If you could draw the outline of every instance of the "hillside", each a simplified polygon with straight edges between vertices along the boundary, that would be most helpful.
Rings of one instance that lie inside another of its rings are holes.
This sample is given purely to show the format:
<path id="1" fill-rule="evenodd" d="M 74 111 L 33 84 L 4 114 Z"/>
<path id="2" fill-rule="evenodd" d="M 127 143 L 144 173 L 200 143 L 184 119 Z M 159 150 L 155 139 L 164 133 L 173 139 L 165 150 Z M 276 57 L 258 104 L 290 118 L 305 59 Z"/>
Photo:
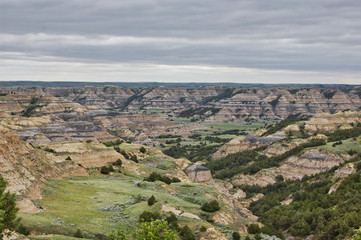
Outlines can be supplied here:
<path id="1" fill-rule="evenodd" d="M 23 228 L 29 230 L 31 238 L 40 239 L 43 234 L 50 239 L 66 238 L 80 232 L 84 237 L 92 239 L 107 239 L 111 232 L 120 224 L 134 227 L 139 221 L 140 216 L 175 218 L 180 229 L 187 225 L 197 239 L 231 239 L 234 232 L 240 233 L 242 238 L 259 233 L 266 239 L 303 239 L 342 239 L 350 236 L 359 223 L 349 220 L 360 211 L 357 203 L 361 125 L 360 99 L 357 86 L 346 89 L 283 89 L 267 88 L 263 89 L 210 86 L 192 88 L 168 87 L 135 88 L 111 86 L 83 86 L 79 87 L 15 87 L 0 89 L 3 93 L 0 99 L 0 173 L 8 182 L 8 189 L 16 194 Z M 206 211 L 213 199 L 220 205 L 211 211 Z M 349 209 L 342 205 L 349 201 L 355 202 L 355 209 Z M 316 212 L 321 215 L 323 226 L 314 221 Z M 146 204 L 153 195 L 156 201 L 153 205 Z M 268 116 L 262 114 L 266 109 L 271 109 Z M 243 112 L 245 116 L 237 115 L 234 111 Z M 356 197 L 342 198 L 352 194 Z M 314 102 L 315 108 L 300 106 L 311 106 Z M 329 212 L 336 208 L 334 215 Z"/>

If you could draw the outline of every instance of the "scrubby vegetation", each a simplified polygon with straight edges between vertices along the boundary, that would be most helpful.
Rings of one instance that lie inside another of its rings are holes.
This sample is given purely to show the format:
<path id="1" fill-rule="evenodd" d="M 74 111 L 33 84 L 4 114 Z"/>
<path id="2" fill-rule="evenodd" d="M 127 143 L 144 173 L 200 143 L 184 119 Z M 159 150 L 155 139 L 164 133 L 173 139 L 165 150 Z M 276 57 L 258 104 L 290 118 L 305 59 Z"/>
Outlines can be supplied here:
<path id="1" fill-rule="evenodd" d="M 221 145 L 208 145 L 204 144 L 192 145 L 179 145 L 170 147 L 169 149 L 163 150 L 163 154 L 164 153 L 174 158 L 179 158 L 184 157 L 188 159 L 193 162 L 200 161 L 209 161 L 210 158 L 211 160 L 211 155 L 216 152 Z"/>
<path id="2" fill-rule="evenodd" d="M 121 159 L 117 159 L 114 163 L 111 164 L 114 166 L 121 167 L 123 163 L 122 163 Z"/>
<path id="3" fill-rule="evenodd" d="M 115 170 L 112 165 L 108 165 L 110 166 L 102 166 L 100 170 L 101 173 L 106 175 L 110 173 L 111 172 L 115 172 Z"/>
<path id="4" fill-rule="evenodd" d="M 48 147 L 45 147 L 44 150 L 45 151 L 52 153 L 56 153 L 57 152 L 53 149 Z"/>
<path id="5" fill-rule="evenodd" d="M 201 210 L 202 210 L 206 212 L 215 212 L 219 210 L 220 210 L 220 208 L 219 204 L 217 200 L 212 200 L 209 202 L 207 202 L 202 205 Z"/>
<path id="6" fill-rule="evenodd" d="M 181 240 L 196 240 L 196 238 L 192 230 L 186 225 L 182 228 L 180 228 L 178 224 L 178 220 L 175 214 L 171 213 L 170 215 L 166 216 L 167 215 L 162 215 L 158 212 L 152 212 L 144 211 L 139 217 L 139 221 L 142 223 L 146 222 L 151 223 L 155 221 L 164 221 L 166 224 L 168 229 L 172 230 L 175 234 L 176 234 L 174 239 L 178 239 L 177 236 L 177 232 Z M 163 235 L 157 237 L 157 235 L 154 235 L 152 239 L 165 239 L 167 238 L 162 238 Z"/>
<path id="7" fill-rule="evenodd" d="M 182 111 L 179 115 L 179 117 L 187 117 L 187 118 L 195 116 L 195 115 L 202 116 L 209 111 L 211 112 L 211 115 L 213 115 L 220 111 L 222 109 L 220 108 L 209 107 L 205 107 L 203 108 L 191 108 L 187 110 Z"/>
<path id="8" fill-rule="evenodd" d="M 232 240 L 240 240 L 241 238 L 240 234 L 237 232 L 233 232 L 232 236 Z"/>
<path id="9" fill-rule="evenodd" d="M 179 236 L 180 235 L 182 240 L 196 240 L 196 238 L 194 234 L 190 228 L 186 225 L 180 230 Z"/>
<path id="10" fill-rule="evenodd" d="M 111 240 L 143 240 L 147 239 L 158 240 L 177 240 L 177 232 L 171 229 L 167 221 L 162 219 L 157 219 L 155 220 L 142 222 L 135 227 L 137 228 L 124 228 L 120 225 L 117 230 L 112 233 L 110 237 Z"/>
<path id="11" fill-rule="evenodd" d="M 149 177 L 144 178 L 144 181 L 154 182 L 155 181 L 161 181 L 167 184 L 171 184 L 173 182 L 179 182 L 181 181 L 177 178 L 176 177 L 172 178 L 168 177 L 169 176 L 164 176 L 158 173 L 154 172 L 152 172 L 149 176 Z"/>
<path id="12" fill-rule="evenodd" d="M 35 96 L 31 98 L 29 105 L 25 107 L 25 108 L 21 113 L 21 115 L 25 117 L 29 117 L 33 115 L 34 111 L 38 108 L 44 107 L 41 105 L 37 103 L 39 102 L 41 98 L 37 97 L 36 98 Z"/>
<path id="13" fill-rule="evenodd" d="M 328 136 L 328 142 L 331 142 L 344 140 L 350 138 L 357 137 L 361 135 L 361 123 L 358 123 L 357 126 L 354 127 L 350 129 L 346 129 L 342 130 L 339 129 L 331 133 L 327 134 Z"/>
<path id="14" fill-rule="evenodd" d="M 306 148 L 320 146 L 326 144 L 326 141 L 322 139 L 313 139 L 309 141 L 291 149 L 284 153 L 280 155 L 269 157 L 259 153 L 259 149 L 252 150 L 248 150 L 232 154 L 230 154 L 223 158 L 209 162 L 206 166 L 210 169 L 216 178 L 222 179 L 229 178 L 235 175 L 240 173 L 249 174 L 254 174 L 263 169 L 274 167 L 278 167 L 280 163 L 289 157 L 300 153 Z M 249 165 L 250 162 L 254 162 L 253 163 Z"/>
<path id="15" fill-rule="evenodd" d="M 145 153 L 146 151 L 146 147 L 145 149 L 142 145 L 142 148 L 141 146 L 139 150 L 141 153 Z"/>
<path id="16" fill-rule="evenodd" d="M 218 160 L 214 160 L 207 163 L 206 167 L 208 168 L 214 173 L 214 177 L 222 179 L 229 178 L 237 174 L 242 172 L 245 167 L 249 162 L 266 160 L 267 158 L 266 156 L 261 154 L 254 150 L 245 150 L 247 151 L 237 152 L 239 153 L 230 154 L 223 158 Z"/>
<path id="17" fill-rule="evenodd" d="M 117 146 L 123 143 L 124 141 L 120 139 L 115 140 L 117 141 L 112 141 L 104 142 L 103 144 L 107 147 Z"/>
<path id="18" fill-rule="evenodd" d="M 333 180 L 332 177 L 333 173 L 337 167 L 328 171 L 309 177 L 305 177 L 301 180 L 279 182 L 273 185 L 269 185 L 265 187 L 251 186 L 240 186 L 250 197 L 254 193 L 262 193 L 266 196 L 256 202 L 251 203 L 250 209 L 267 228 L 259 230 L 256 226 L 249 227 L 249 233 L 265 232 L 266 229 L 271 230 L 271 233 L 283 238 L 282 232 L 286 230 L 291 234 L 295 236 L 304 237 L 313 234 L 318 239 L 332 240 L 333 239 L 343 239 L 348 236 L 352 236 L 355 229 L 359 227 L 361 220 L 360 210 L 361 208 L 361 173 L 359 172 L 350 175 L 344 179 L 336 191 L 329 193 L 330 187 L 339 179 Z M 293 200 L 291 204 L 282 206 L 281 202 L 290 196 Z M 360 156 L 351 160 L 357 162 L 361 161 Z"/>

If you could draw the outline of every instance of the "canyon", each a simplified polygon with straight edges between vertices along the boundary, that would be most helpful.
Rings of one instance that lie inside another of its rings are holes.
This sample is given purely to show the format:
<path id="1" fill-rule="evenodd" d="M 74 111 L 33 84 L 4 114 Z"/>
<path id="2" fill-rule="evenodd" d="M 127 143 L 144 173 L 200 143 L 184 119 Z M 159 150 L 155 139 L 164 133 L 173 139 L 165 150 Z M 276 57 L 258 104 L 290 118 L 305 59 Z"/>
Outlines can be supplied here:
<path id="1" fill-rule="evenodd" d="M 298 154 L 287 157 L 278 166 L 262 169 L 254 174 L 240 173 L 226 179 L 214 179 L 211 170 L 205 167 L 207 162 L 221 161 L 230 155 L 249 150 L 256 150 L 258 154 L 269 157 L 278 156 L 315 139 L 327 140 L 330 133 L 355 128 L 361 121 L 361 89 L 358 85 L 341 88 L 309 88 L 305 87 L 265 88 L 252 87 L 248 88 L 211 86 L 189 87 L 175 87 L 167 86 L 145 87 L 89 86 L 72 87 L 10 86 L 0 87 L 0 173 L 8 182 L 8 189 L 17 195 L 17 203 L 26 220 L 31 221 L 31 214 L 44 215 L 47 211 L 43 200 L 52 178 L 72 185 L 73 179 L 88 179 L 96 185 L 104 180 L 98 169 L 122 161 L 121 167 L 115 167 L 119 172 L 112 173 L 105 179 L 113 184 L 134 184 L 144 196 L 153 188 L 154 193 L 165 194 L 169 198 L 178 198 L 169 202 L 158 203 L 160 211 L 167 213 L 173 212 L 185 223 L 196 221 L 197 225 L 192 225 L 193 231 L 203 224 L 208 226 L 206 233 L 199 233 L 199 239 L 212 239 L 215 235 L 219 239 L 229 239 L 231 232 L 227 228 L 244 233 L 251 223 L 262 225 L 250 210 L 250 206 L 264 197 L 261 193 L 250 197 L 242 190 L 242 186 L 256 186 L 263 187 L 276 184 L 278 175 L 286 181 L 295 181 L 340 167 L 335 171 L 333 180 L 343 179 L 356 172 L 356 164 L 347 162 L 353 157 L 350 150 L 356 151 L 360 139 L 359 135 L 337 147 L 327 145 L 307 148 Z M 162 153 L 166 149 L 179 146 L 203 146 L 217 146 L 205 161 L 193 162 L 185 158 L 175 158 Z M 195 210 L 201 202 L 213 198 L 222 204 L 222 210 L 209 216 Z M 178 179 L 182 185 L 158 183 L 147 185 L 145 179 L 153 172 L 163 174 L 171 179 Z M 280 121 L 292 119 L 296 121 L 269 134 L 270 129 Z M 231 128 L 240 126 L 245 128 L 258 123 L 257 128 L 248 131 Z M 336 192 L 340 184 L 339 180 L 328 192 Z M 182 201 L 193 205 L 186 207 L 176 204 Z M 289 205 L 293 201 L 291 197 L 283 201 Z M 193 195 L 181 188 L 190 188 Z M 133 222 L 138 216 L 131 216 Z"/>

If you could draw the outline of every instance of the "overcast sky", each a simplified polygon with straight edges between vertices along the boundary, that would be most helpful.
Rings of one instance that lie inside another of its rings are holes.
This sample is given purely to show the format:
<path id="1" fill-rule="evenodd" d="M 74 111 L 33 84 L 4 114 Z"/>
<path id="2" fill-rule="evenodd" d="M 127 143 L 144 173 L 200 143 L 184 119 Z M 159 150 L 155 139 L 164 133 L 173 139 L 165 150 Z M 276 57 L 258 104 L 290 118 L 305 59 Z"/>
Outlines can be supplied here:
<path id="1" fill-rule="evenodd" d="M 0 0 L 0 80 L 87 81 L 149 81 L 172 82 L 229 82 L 252 83 L 346 83 L 361 84 L 361 0 L 355 0 L 105 0 Z"/>

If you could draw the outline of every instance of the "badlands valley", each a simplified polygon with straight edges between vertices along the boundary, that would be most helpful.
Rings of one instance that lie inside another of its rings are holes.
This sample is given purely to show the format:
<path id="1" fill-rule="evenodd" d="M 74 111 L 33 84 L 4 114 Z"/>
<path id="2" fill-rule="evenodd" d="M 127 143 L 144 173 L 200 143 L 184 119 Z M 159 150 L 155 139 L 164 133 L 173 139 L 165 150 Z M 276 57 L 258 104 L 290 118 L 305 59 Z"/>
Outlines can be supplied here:
<path id="1" fill-rule="evenodd" d="M 13 83 L 0 87 L 0 173 L 7 182 L 7 189 L 16 195 L 16 202 L 19 209 L 17 216 L 21 219 L 12 237 L 20 239 L 120 239 L 111 234 L 119 228 L 135 228 L 142 223 L 163 218 L 180 239 L 350 239 L 361 224 L 361 86 L 269 86 L 265 87 L 215 86 L 174 86 L 168 85 L 140 86 L 98 85 L 66 86 L 23 86 Z"/>

